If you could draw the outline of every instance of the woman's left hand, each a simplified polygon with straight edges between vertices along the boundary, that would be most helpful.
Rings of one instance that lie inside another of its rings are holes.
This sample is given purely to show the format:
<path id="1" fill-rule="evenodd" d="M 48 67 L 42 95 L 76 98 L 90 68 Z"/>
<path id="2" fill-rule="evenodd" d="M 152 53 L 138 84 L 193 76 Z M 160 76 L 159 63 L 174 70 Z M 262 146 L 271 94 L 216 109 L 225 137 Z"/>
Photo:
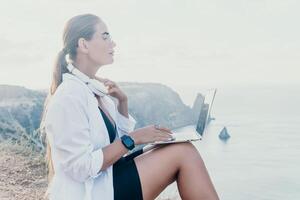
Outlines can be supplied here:
<path id="1" fill-rule="evenodd" d="M 108 95 L 109 95 L 116 98 L 121 102 L 127 101 L 127 97 L 125 93 L 121 90 L 115 82 L 105 78 L 95 77 L 96 79 L 100 81 L 107 87 L 108 87 Z"/>

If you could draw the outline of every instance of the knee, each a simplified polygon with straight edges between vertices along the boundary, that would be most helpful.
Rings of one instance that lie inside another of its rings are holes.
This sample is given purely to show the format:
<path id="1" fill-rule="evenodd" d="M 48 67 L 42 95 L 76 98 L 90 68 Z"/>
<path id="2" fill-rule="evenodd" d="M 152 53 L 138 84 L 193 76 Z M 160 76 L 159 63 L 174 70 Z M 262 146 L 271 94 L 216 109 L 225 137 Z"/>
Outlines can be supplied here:
<path id="1" fill-rule="evenodd" d="M 175 151 L 177 155 L 181 157 L 181 158 L 185 160 L 188 159 L 201 159 L 201 158 L 200 154 L 195 146 L 191 143 L 177 143 L 179 144 L 174 144 Z"/>

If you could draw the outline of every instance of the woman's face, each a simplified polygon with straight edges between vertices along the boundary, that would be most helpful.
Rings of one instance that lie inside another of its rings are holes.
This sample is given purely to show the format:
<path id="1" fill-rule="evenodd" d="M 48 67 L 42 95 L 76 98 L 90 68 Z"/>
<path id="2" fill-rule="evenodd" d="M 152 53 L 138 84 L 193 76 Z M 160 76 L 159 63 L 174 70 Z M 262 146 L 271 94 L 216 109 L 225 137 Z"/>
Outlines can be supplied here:
<path id="1" fill-rule="evenodd" d="M 108 31 L 106 25 L 102 22 L 98 23 L 95 27 L 96 32 L 94 34 L 91 40 L 87 41 L 89 50 L 88 56 L 89 56 L 92 62 L 99 66 L 113 63 L 114 49 L 116 45 L 111 39 Z"/>

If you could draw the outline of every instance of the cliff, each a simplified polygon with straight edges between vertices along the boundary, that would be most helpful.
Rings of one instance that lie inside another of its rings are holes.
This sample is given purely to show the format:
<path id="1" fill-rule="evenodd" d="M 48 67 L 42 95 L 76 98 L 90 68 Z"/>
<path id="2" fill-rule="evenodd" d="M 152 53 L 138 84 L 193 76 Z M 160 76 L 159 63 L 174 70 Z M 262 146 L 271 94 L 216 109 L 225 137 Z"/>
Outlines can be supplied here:
<path id="1" fill-rule="evenodd" d="M 43 107 L 43 103 L 47 93 L 27 89 L 23 87 L 15 86 L 4 85 L 0 85 L 0 139 L 6 139 L 10 138 L 14 139 L 18 139 L 22 137 L 34 137 L 33 134 L 35 134 L 35 130 L 39 127 L 41 115 Z"/>
<path id="2" fill-rule="evenodd" d="M 142 127 L 151 124 L 157 123 L 172 129 L 194 124 L 196 124 L 203 101 L 203 96 L 199 93 L 192 108 L 184 104 L 178 94 L 170 88 L 164 85 L 156 83 L 123 83 L 118 83 L 121 89 L 124 90 L 128 97 L 129 101 L 129 112 L 137 120 L 136 128 Z M 41 147 L 39 140 L 39 136 L 36 130 L 39 126 L 43 109 L 43 105 L 46 97 L 46 92 L 32 90 L 17 86 L 0 85 L 0 140 L 11 138 L 11 139 L 18 140 L 21 138 L 29 138 L 32 143 Z"/>
<path id="3" fill-rule="evenodd" d="M 173 129 L 197 123 L 198 116 L 202 105 L 196 105 L 201 103 L 201 97 L 203 102 L 203 96 L 199 94 L 198 95 L 194 104 L 193 109 L 183 103 L 179 95 L 175 91 L 168 87 L 164 85 L 157 83 L 120 83 L 119 85 L 121 89 L 125 91 L 128 96 L 129 100 L 129 111 L 133 117 L 137 120 L 136 128 L 144 126 L 150 124 L 155 124 L 157 123 Z"/>

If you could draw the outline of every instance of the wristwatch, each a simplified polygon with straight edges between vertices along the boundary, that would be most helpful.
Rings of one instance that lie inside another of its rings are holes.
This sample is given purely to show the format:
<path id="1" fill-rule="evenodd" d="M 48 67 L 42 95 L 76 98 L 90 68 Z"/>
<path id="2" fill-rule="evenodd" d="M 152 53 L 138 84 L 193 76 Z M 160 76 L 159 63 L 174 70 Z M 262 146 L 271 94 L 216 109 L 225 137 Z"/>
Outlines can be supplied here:
<path id="1" fill-rule="evenodd" d="M 135 146 L 134 141 L 131 137 L 127 135 L 123 135 L 121 138 L 122 143 L 126 148 L 130 150 L 134 149 Z"/>

